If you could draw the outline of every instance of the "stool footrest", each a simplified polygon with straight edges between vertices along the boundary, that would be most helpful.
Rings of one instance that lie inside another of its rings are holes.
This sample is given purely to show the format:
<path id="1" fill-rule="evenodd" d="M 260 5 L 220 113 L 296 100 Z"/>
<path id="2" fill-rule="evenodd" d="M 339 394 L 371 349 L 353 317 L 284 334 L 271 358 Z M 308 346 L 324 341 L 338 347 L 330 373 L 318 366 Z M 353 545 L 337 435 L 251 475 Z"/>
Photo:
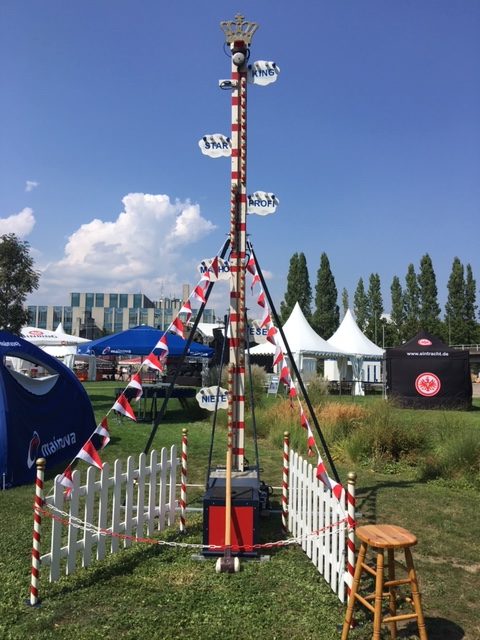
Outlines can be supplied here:
<path id="1" fill-rule="evenodd" d="M 356 593 L 354 597 L 358 600 L 368 609 L 373 613 L 375 613 L 375 608 L 363 597 L 357 593 Z"/>
<path id="2" fill-rule="evenodd" d="M 361 565 L 363 570 L 367 571 L 369 573 L 373 576 L 375 577 L 377 572 L 376 571 L 376 570 L 371 567 L 367 564 L 362 562 Z"/>
<path id="3" fill-rule="evenodd" d="M 403 620 L 418 618 L 418 614 L 417 613 L 413 613 L 411 614 L 401 614 L 394 616 L 387 616 L 382 619 L 382 623 L 386 623 Z"/>
<path id="4" fill-rule="evenodd" d="M 384 586 L 386 587 L 401 586 L 399 585 L 411 584 L 411 580 L 409 578 L 405 578 L 405 579 L 392 580 L 384 582 Z"/>

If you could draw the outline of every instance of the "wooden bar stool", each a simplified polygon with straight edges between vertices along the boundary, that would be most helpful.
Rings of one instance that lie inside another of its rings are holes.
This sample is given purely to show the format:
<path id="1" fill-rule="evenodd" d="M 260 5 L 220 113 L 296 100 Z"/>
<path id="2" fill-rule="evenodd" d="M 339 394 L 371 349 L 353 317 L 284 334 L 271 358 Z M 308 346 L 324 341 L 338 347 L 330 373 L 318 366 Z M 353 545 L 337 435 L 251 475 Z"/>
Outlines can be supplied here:
<path id="1" fill-rule="evenodd" d="M 356 563 L 354 577 L 342 632 L 341 640 L 347 640 L 352 621 L 355 602 L 357 600 L 374 614 L 374 627 L 372 640 L 380 640 L 380 630 L 382 624 L 389 624 L 392 639 L 397 639 L 397 621 L 412 619 L 417 619 L 420 640 L 428 640 L 427 636 L 416 574 L 410 548 L 418 542 L 416 536 L 399 526 L 383 524 L 361 526 L 356 529 L 356 534 L 361 542 L 358 558 Z M 397 615 L 396 598 L 396 587 L 410 583 L 414 613 L 401 614 Z M 408 577 L 404 579 L 395 579 L 395 564 L 394 553 L 396 549 L 404 549 Z M 375 578 L 375 592 L 364 597 L 357 592 L 363 570 Z M 376 565 L 375 569 L 366 564 L 365 557 L 369 546 L 377 550 Z M 384 580 L 384 549 L 388 549 L 388 581 Z M 382 598 L 388 598 L 389 614 L 382 617 Z M 383 588 L 388 588 L 386 594 Z M 374 600 L 374 606 L 369 602 Z"/>

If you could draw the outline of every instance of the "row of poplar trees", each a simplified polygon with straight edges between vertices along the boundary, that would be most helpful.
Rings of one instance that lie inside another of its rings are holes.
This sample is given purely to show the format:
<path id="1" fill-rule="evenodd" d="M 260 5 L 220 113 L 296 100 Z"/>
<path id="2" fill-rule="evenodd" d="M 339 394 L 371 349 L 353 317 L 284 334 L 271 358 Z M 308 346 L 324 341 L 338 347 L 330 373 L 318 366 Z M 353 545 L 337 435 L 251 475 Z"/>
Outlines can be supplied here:
<path id="1" fill-rule="evenodd" d="M 425 254 L 421 259 L 417 274 L 413 264 L 409 264 L 403 285 L 398 276 L 394 276 L 390 288 L 390 308 L 384 309 L 380 277 L 378 273 L 371 273 L 367 283 L 360 277 L 353 298 L 354 305 L 350 306 L 348 291 L 344 288 L 341 295 L 343 315 L 348 308 L 352 309 L 359 327 L 374 343 L 385 347 L 396 346 L 410 339 L 422 329 L 439 337 L 450 345 L 477 344 L 480 340 L 480 325 L 477 320 L 476 284 L 470 263 L 464 266 L 458 257 L 454 258 L 447 286 L 448 296 L 443 316 L 438 301 L 438 292 L 433 264 L 429 255 Z M 313 313 L 312 308 L 313 297 L 305 255 L 301 253 L 295 253 L 290 260 L 286 291 L 280 307 L 281 322 L 285 323 L 297 302 L 313 328 L 322 338 L 329 339 L 339 326 L 341 316 L 338 301 L 338 292 L 326 252 L 322 253 L 317 274 Z"/>

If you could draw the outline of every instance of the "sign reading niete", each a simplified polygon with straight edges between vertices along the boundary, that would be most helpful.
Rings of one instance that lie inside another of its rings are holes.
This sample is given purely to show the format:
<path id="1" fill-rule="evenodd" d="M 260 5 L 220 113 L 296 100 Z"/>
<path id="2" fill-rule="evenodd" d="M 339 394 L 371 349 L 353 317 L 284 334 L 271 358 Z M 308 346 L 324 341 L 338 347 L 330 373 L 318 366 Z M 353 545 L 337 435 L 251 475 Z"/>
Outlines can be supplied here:
<path id="1" fill-rule="evenodd" d="M 227 409 L 228 405 L 228 391 L 218 386 L 210 386 L 212 387 L 202 388 L 195 396 L 200 407 L 213 412 L 216 408 L 221 409 Z"/>

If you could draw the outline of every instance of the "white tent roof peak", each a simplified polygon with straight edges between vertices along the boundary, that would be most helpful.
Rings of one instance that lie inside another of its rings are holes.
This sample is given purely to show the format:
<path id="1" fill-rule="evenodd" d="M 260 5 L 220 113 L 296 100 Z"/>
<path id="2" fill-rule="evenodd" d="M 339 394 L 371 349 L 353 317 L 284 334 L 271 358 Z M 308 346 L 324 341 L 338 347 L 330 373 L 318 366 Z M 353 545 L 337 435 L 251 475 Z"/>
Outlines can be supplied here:
<path id="1" fill-rule="evenodd" d="M 329 355 L 334 356 L 345 355 L 345 350 L 331 345 L 317 334 L 309 324 L 302 311 L 298 302 L 297 302 L 288 319 L 283 326 L 283 331 L 286 337 L 290 349 L 293 354 Z M 275 353 L 275 348 L 271 343 L 267 342 L 250 349 L 250 353 L 254 355 L 271 353 Z M 278 338 L 283 349 L 286 354 L 286 349 L 279 333 Z"/>
<path id="2" fill-rule="evenodd" d="M 329 344 L 343 351 L 353 355 L 358 355 L 371 359 L 374 357 L 381 358 L 385 351 L 379 347 L 365 336 L 358 326 L 350 309 L 348 308 L 340 325 L 333 335 L 328 340 Z"/>

